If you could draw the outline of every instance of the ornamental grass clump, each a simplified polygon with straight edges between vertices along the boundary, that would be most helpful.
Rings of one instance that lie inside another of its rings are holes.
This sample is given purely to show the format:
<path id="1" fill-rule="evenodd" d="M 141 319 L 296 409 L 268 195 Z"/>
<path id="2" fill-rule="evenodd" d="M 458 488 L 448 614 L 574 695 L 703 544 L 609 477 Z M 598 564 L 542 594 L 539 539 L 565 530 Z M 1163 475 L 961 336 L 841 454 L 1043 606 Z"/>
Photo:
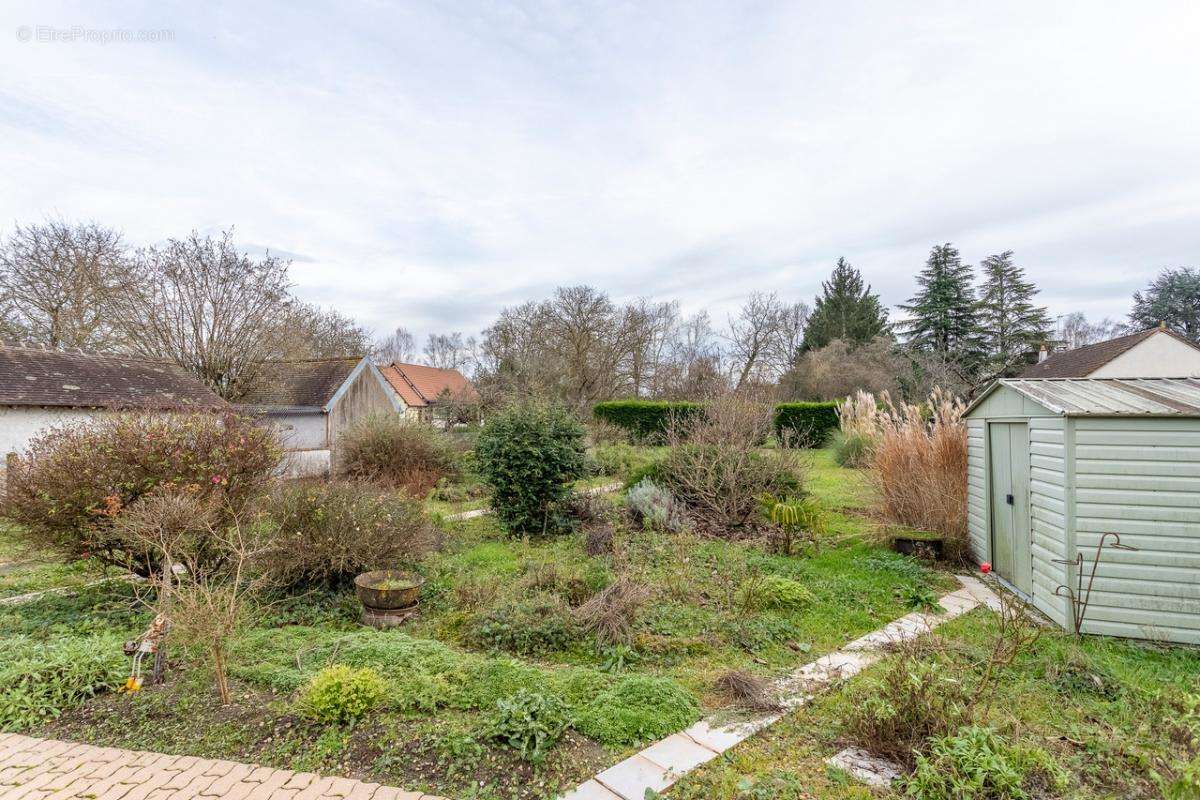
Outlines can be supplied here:
<path id="1" fill-rule="evenodd" d="M 967 540 L 967 438 L 963 401 L 935 388 L 925 406 L 895 405 L 886 397 L 884 410 L 880 413 L 879 435 L 870 460 L 871 475 L 883 517 L 896 524 L 941 534 L 944 541 L 943 552 L 951 560 L 965 556 Z"/>
<path id="2" fill-rule="evenodd" d="M 831 441 L 835 459 L 839 465 L 850 468 L 859 468 L 868 466 L 881 429 L 881 414 L 878 403 L 872 394 L 859 390 L 838 405 L 839 429 L 832 434 Z"/>

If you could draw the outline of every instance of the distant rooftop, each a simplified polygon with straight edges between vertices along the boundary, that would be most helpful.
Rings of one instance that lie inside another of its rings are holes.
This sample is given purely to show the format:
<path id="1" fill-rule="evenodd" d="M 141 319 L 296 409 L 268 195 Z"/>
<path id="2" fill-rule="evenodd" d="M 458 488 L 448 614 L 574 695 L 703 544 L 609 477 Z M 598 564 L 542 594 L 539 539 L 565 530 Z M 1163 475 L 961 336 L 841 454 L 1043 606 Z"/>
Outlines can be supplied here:
<path id="1" fill-rule="evenodd" d="M 1086 377 L 1155 334 L 1162 333 L 1170 336 L 1194 348 L 1195 344 L 1184 337 L 1164 327 L 1155 327 L 1135 333 L 1080 347 L 1051 354 L 1045 360 L 1031 366 L 1022 372 L 1020 378 L 1079 378 Z"/>
<path id="2" fill-rule="evenodd" d="M 444 369 L 421 365 L 395 362 L 380 368 L 381 373 L 408 407 L 421 407 L 433 405 L 444 391 L 456 396 L 466 393 L 472 395 L 476 392 L 470 382 L 456 369 Z"/>
<path id="3" fill-rule="evenodd" d="M 361 361 L 361 357 L 344 357 L 340 358 L 294 361 L 271 361 L 260 364 L 262 371 L 249 391 L 237 400 L 242 405 L 268 407 L 309 407 L 322 408 L 327 404 Z"/>
<path id="4" fill-rule="evenodd" d="M 160 409 L 184 407 L 213 408 L 225 405 L 223 400 L 192 375 L 173 363 L 132 357 L 60 351 L 30 347 L 0 344 L 0 406 L 44 406 L 90 408 L 151 408 Z"/>

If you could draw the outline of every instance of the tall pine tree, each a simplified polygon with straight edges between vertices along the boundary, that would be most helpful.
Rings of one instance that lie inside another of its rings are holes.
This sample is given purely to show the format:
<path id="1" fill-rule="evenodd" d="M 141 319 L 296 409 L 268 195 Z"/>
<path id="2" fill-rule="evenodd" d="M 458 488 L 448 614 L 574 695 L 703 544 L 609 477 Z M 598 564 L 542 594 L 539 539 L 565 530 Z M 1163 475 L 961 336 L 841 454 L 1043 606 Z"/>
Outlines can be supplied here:
<path id="1" fill-rule="evenodd" d="M 864 343 L 890 332 L 887 309 L 882 306 L 878 295 L 871 292 L 869 284 L 865 286 L 861 273 L 843 258 L 839 258 L 829 281 L 822 283 L 822 295 L 816 298 L 815 307 L 807 322 L 800 351 L 804 352 L 826 346 L 832 341 L 839 339 L 854 345 Z"/>
<path id="2" fill-rule="evenodd" d="M 980 351 L 972 267 L 962 262 L 959 252 L 952 244 L 933 246 L 924 269 L 917 275 L 918 291 L 907 303 L 898 306 L 910 316 L 900 326 L 908 345 L 915 350 L 930 352 L 953 361 L 965 370 L 973 369 L 978 362 Z"/>
<path id="3" fill-rule="evenodd" d="M 1012 250 L 985 258 L 980 264 L 983 282 L 977 310 L 978 324 L 990 374 L 998 377 L 1008 373 L 1023 363 L 1025 354 L 1038 349 L 1050 337 L 1051 321 L 1045 307 L 1036 306 L 1033 301 L 1038 292 L 1037 287 L 1025 278 L 1024 270 L 1013 263 Z"/>

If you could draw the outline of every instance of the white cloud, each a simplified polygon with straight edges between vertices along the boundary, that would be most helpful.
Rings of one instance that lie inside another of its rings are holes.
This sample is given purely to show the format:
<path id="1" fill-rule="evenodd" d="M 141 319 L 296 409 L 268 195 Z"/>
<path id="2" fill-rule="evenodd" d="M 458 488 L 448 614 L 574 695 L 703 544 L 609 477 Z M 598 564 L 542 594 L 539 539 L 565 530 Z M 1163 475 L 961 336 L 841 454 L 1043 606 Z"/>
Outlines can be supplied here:
<path id="1" fill-rule="evenodd" d="M 235 224 L 243 244 L 297 255 L 292 273 L 304 298 L 351 314 L 382 332 L 400 323 L 420 331 L 479 328 L 504 305 L 566 283 L 590 282 L 619 295 L 680 299 L 688 310 L 710 305 L 718 318 L 754 288 L 808 299 L 840 254 L 860 266 L 888 303 L 903 302 L 931 244 L 953 240 L 969 260 L 1013 248 L 1056 313 L 1124 314 L 1130 292 L 1163 266 L 1197 262 L 1200 195 L 1200 106 L 1191 101 L 1200 10 L 1191 2 L 1095 5 L 1091 3 L 926 4 L 904 8 L 889 2 L 786 4 L 562 2 L 385 5 L 127 6 L 123 13 L 42 3 L 0 11 L 1 220 L 34 220 L 51 212 L 120 226 L 136 243 Z M 18 25 L 173 30 L 173 41 L 153 43 L 17 42 Z"/>

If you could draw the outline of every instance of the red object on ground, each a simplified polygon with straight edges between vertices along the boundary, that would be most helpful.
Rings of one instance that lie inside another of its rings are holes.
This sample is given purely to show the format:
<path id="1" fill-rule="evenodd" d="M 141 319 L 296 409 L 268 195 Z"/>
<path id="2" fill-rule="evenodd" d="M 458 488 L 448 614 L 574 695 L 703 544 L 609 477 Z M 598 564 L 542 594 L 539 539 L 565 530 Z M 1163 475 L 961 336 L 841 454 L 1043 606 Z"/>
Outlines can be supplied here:
<path id="1" fill-rule="evenodd" d="M 983 574 L 988 574 L 991 570 L 991 566 L 990 562 L 984 562 L 980 565 L 980 569 Z"/>

